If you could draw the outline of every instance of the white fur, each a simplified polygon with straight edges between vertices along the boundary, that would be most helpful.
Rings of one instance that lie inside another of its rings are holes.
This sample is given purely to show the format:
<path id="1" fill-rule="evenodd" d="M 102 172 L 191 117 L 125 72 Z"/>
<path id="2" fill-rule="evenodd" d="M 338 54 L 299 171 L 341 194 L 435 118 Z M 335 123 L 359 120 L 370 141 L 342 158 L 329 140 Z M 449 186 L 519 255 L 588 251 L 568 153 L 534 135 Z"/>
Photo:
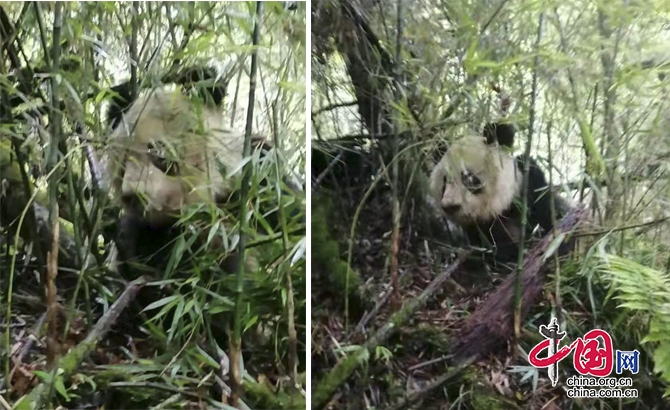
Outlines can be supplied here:
<path id="1" fill-rule="evenodd" d="M 136 194 L 145 201 L 145 217 L 149 223 L 161 223 L 167 217 L 180 212 L 184 205 L 212 201 L 217 194 L 223 196 L 231 191 L 231 181 L 221 175 L 215 156 L 229 172 L 240 168 L 243 149 L 243 136 L 225 128 L 223 113 L 204 105 L 191 102 L 188 97 L 177 92 L 158 89 L 150 91 L 136 101 L 124 116 L 123 120 L 112 134 L 111 143 L 117 168 L 113 184 L 118 196 L 126 194 Z M 157 141 L 168 143 L 179 160 L 179 173 L 173 176 L 168 176 L 152 163 L 148 154 L 148 144 Z"/>
<path id="2" fill-rule="evenodd" d="M 497 217 L 511 207 L 513 200 L 521 193 L 522 174 L 517 171 L 515 158 L 504 149 L 498 146 L 488 145 L 484 137 L 470 135 L 454 141 L 440 161 L 433 169 L 430 178 L 430 193 L 440 204 L 444 208 L 454 205 L 460 205 L 460 209 L 453 215 L 460 224 L 471 224 L 478 221 L 483 222 L 490 221 Z M 471 193 L 462 183 L 461 173 L 465 168 L 479 177 L 485 185 L 482 192 L 478 194 Z M 445 176 L 448 181 L 445 186 Z"/>

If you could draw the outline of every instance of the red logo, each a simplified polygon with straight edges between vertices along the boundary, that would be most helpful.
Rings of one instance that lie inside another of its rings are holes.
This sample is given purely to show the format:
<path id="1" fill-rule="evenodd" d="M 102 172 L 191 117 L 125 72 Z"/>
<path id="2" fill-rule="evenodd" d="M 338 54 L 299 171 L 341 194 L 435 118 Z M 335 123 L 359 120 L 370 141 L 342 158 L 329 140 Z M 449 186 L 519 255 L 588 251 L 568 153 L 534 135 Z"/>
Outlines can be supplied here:
<path id="1" fill-rule="evenodd" d="M 567 346 L 560 347 L 560 341 L 565 337 L 566 333 L 561 331 L 555 317 L 548 326 L 541 325 L 539 331 L 546 339 L 539 343 L 529 352 L 528 359 L 532 366 L 539 368 L 548 368 L 548 374 L 553 386 L 556 386 L 558 379 L 558 363 L 574 351 L 573 364 L 575 370 L 582 375 L 589 375 L 599 377 L 608 377 L 613 370 L 614 360 L 612 339 L 608 332 L 601 329 L 593 329 Z M 617 374 L 625 367 L 637 374 L 637 367 L 638 355 L 637 351 L 631 352 L 623 352 L 617 351 Z M 546 354 L 539 355 L 546 350 Z"/>
<path id="2" fill-rule="evenodd" d="M 600 377 L 604 377 L 609 376 L 613 368 L 613 348 L 611 336 L 606 331 L 599 329 L 595 329 L 586 333 L 583 338 L 579 338 L 568 346 L 564 346 L 554 353 L 544 357 L 539 357 L 539 354 L 543 351 L 550 348 L 553 343 L 557 343 L 557 339 L 545 339 L 534 347 L 529 354 L 529 361 L 533 366 L 541 368 L 548 367 L 556 364 L 562 360 L 574 350 L 573 363 L 575 369 L 582 375 L 590 375 Z M 599 345 L 602 339 L 603 346 Z"/>

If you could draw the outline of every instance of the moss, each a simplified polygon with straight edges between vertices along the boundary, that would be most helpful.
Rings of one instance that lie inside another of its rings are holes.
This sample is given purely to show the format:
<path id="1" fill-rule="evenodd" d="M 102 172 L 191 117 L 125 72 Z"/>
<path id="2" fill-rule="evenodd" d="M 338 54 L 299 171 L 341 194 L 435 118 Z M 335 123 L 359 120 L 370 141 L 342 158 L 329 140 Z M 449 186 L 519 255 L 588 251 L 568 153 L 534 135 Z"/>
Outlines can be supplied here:
<path id="1" fill-rule="evenodd" d="M 315 267 L 321 274 L 321 279 L 325 281 L 337 293 L 344 295 L 347 281 L 347 274 L 349 283 L 348 292 L 349 296 L 354 296 L 358 294 L 362 281 L 359 274 L 350 267 L 342 258 L 340 245 L 337 240 L 332 238 L 331 232 L 329 228 L 330 222 L 330 202 L 326 195 L 318 199 L 315 198 L 312 208 L 312 222 L 311 226 L 312 240 L 312 250 L 311 257 Z"/>
<path id="2" fill-rule="evenodd" d="M 514 409 L 518 407 L 504 397 L 497 394 L 482 380 L 482 376 L 475 370 L 477 369 L 472 367 L 464 373 L 463 378 L 464 383 L 470 386 L 471 392 L 469 402 L 472 409 L 477 410 L 493 410 Z"/>
<path id="3" fill-rule="evenodd" d="M 306 408 L 306 403 L 304 398 L 298 390 L 291 391 L 291 388 L 286 390 L 282 389 L 275 393 L 267 385 L 260 383 L 255 383 L 246 381 L 244 385 L 246 391 L 245 398 L 251 400 L 255 405 L 261 408 L 278 409 L 289 409 L 294 410 Z"/>
<path id="4" fill-rule="evenodd" d="M 0 143 L 0 174 L 1 178 L 11 183 L 17 182 L 21 182 L 21 175 L 20 170 L 16 156 L 13 151 L 9 140 L 3 140 Z"/>
<path id="5" fill-rule="evenodd" d="M 443 355 L 449 353 L 449 339 L 444 330 L 434 326 L 429 323 L 420 323 L 418 326 L 410 330 L 404 332 L 406 339 L 404 343 L 411 351 L 416 352 L 429 351 L 436 355 Z"/>
<path id="6" fill-rule="evenodd" d="M 512 408 L 505 403 L 505 402 L 498 399 L 498 398 L 491 394 L 482 390 L 477 389 L 473 392 L 471 402 L 472 408 L 475 410 L 500 410 Z"/>
<path id="7" fill-rule="evenodd" d="M 323 408 L 334 393 L 359 365 L 364 361 L 369 360 L 369 353 L 367 348 L 363 347 L 357 351 L 352 353 L 348 356 L 340 361 L 318 384 L 313 390 L 312 401 L 312 409 L 319 409 Z"/>

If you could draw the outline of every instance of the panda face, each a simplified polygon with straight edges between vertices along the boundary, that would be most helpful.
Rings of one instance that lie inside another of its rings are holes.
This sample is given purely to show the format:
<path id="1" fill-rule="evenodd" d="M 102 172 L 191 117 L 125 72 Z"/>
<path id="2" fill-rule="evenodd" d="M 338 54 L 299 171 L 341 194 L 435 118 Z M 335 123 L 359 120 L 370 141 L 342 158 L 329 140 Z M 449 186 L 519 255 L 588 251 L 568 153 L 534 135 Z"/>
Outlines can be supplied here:
<path id="1" fill-rule="evenodd" d="M 517 170 L 515 158 L 495 141 L 488 143 L 486 137 L 469 135 L 454 141 L 440 161 L 433 170 L 430 179 L 430 190 L 432 195 L 446 212 L 460 223 L 466 225 L 493 220 L 512 206 L 513 201 L 521 192 L 522 175 Z"/>
<path id="2" fill-rule="evenodd" d="M 222 175 L 222 170 L 236 169 L 242 158 L 243 137 L 223 127 L 224 117 L 222 112 L 192 101 L 183 94 L 162 90 L 154 90 L 136 100 L 113 133 L 111 140 L 115 147 L 122 147 L 113 150 L 116 168 L 114 176 L 114 187 L 120 199 L 124 214 L 140 216 L 150 225 L 158 226 L 173 222 L 185 205 L 215 201 L 230 193 L 232 182 Z"/>

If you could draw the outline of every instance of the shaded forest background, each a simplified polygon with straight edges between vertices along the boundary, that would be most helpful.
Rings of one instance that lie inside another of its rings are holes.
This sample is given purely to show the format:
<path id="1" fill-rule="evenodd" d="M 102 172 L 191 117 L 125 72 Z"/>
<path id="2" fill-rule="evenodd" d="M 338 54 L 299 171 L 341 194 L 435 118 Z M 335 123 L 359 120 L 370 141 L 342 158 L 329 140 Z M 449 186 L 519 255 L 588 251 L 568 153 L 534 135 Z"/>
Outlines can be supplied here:
<path id="1" fill-rule="evenodd" d="M 72 2 L 68 3 L 4 2 L 0 5 L 1 47 L 0 58 L 1 123 L 0 130 L 0 331 L 0 409 L 16 403 L 17 408 L 204 408 L 304 408 L 306 318 L 304 193 L 279 188 L 283 176 L 300 184 L 305 180 L 305 3 L 284 2 L 175 2 Z M 252 229 L 241 231 L 239 203 L 220 209 L 190 209 L 181 222 L 189 228 L 175 242 L 164 277 L 129 283 L 115 271 L 113 229 L 118 213 L 106 190 L 104 157 L 113 144 L 107 144 L 106 110 L 119 82 L 130 80 L 137 88 L 158 86 L 174 70 L 191 66 L 215 68 L 219 82 L 228 82 L 224 117 L 243 139 L 248 110 L 253 110 L 252 132 L 264 135 L 275 146 L 262 161 L 257 154 L 247 165 L 253 174 L 247 205 L 254 216 Z M 248 251 L 257 263 L 239 280 L 234 272 L 221 272 L 218 263 L 236 247 L 244 234 Z M 279 230 L 265 222 L 262 212 L 286 208 Z M 195 250 L 189 246 L 203 236 L 225 244 L 224 248 Z M 151 298 L 134 303 L 140 287 L 150 288 Z M 249 107 L 252 75 L 255 79 L 255 104 Z M 250 69 L 252 57 L 258 60 L 256 73 Z M 229 346 L 241 343 L 242 351 L 231 351 Z M 117 325 L 110 325 L 120 313 Z"/>
<path id="2" fill-rule="evenodd" d="M 668 74 L 670 11 L 663 1 L 443 1 L 318 1 L 312 8 L 312 206 L 313 292 L 313 408 L 562 408 L 666 409 L 670 368 L 670 223 Z M 426 198 L 427 174 L 443 144 L 466 132 L 478 132 L 486 121 L 505 117 L 517 124 L 516 155 L 529 148 L 557 192 L 575 206 L 587 209 L 588 217 L 572 235 L 579 245 L 570 257 L 547 264 L 548 278 L 516 335 L 496 336 L 498 350 L 484 353 L 469 367 L 465 357 L 454 357 L 464 326 L 473 311 L 484 304 L 490 290 L 506 279 L 494 271 L 456 275 L 434 290 L 428 285 L 449 270 L 460 245 L 445 233 L 450 226 Z M 641 351 L 640 372 L 633 376 L 639 399 L 567 399 L 560 383 L 575 372 L 567 362 L 561 366 L 559 386 L 553 388 L 545 372 L 529 365 L 526 354 L 541 338 L 537 329 L 556 316 L 568 343 L 595 327 L 610 331 L 615 349 Z"/>

